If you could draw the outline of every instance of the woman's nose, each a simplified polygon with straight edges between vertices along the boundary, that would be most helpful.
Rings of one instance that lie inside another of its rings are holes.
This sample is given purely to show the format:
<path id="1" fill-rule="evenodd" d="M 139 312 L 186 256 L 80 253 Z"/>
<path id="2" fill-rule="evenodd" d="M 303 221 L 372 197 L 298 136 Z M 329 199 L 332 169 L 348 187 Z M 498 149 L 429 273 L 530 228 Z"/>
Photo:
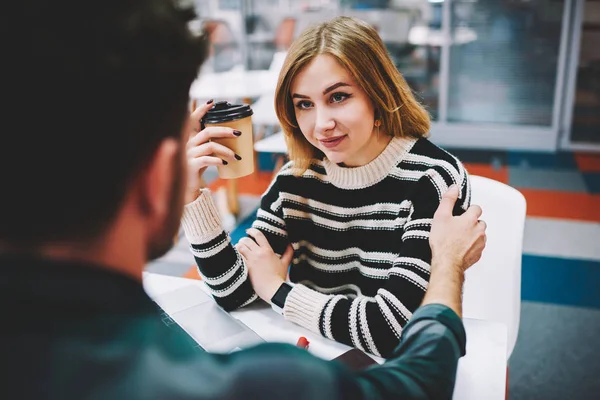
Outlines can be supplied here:
<path id="1" fill-rule="evenodd" d="M 335 121 L 332 115 L 326 110 L 320 109 L 322 110 L 316 110 L 315 133 L 322 134 L 335 127 Z"/>

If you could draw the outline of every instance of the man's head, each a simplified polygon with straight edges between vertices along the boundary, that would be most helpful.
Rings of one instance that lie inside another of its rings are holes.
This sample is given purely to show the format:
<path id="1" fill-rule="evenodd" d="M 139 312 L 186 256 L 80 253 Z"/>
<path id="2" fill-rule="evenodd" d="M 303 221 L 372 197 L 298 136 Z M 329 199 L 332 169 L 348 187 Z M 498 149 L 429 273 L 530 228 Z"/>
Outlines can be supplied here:
<path id="1" fill-rule="evenodd" d="M 184 150 L 189 87 L 205 57 L 205 39 L 194 37 L 187 28 L 187 22 L 194 17 L 193 12 L 179 8 L 173 0 L 108 0 L 91 2 L 74 0 L 26 0 L 9 5 L 9 30 L 19 39 L 18 44 L 9 44 L 1 68 L 4 94 L 2 153 L 0 157 L 0 247 L 35 250 L 56 244 L 92 242 L 107 234 L 127 203 L 141 217 L 148 256 L 156 256 L 167 249 L 178 226 L 182 205 L 182 186 L 185 170 Z"/>

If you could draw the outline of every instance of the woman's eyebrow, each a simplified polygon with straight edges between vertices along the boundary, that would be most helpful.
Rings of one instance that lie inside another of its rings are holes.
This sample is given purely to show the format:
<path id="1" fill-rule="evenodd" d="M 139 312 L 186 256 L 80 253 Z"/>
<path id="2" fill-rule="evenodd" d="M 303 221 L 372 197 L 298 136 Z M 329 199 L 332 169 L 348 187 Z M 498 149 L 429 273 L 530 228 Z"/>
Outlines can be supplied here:
<path id="1" fill-rule="evenodd" d="M 325 95 L 330 92 L 340 87 L 350 87 L 353 85 L 343 82 L 338 82 L 328 87 L 323 91 L 323 95 Z M 292 98 L 310 99 L 310 97 L 302 94 L 294 93 L 292 96 Z"/>
<path id="2" fill-rule="evenodd" d="M 292 96 L 292 98 L 296 98 L 309 99 L 309 96 L 304 95 L 295 93 Z"/>
<path id="3" fill-rule="evenodd" d="M 343 82 L 338 82 L 328 87 L 323 91 L 323 95 L 324 95 L 340 87 L 350 87 L 351 85 L 347 83 Z"/>

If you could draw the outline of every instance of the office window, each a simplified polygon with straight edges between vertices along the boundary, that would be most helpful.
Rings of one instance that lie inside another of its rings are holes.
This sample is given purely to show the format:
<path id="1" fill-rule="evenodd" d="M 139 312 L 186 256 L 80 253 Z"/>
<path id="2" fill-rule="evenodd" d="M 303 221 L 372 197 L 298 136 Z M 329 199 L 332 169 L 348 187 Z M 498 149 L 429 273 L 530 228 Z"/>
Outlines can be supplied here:
<path id="1" fill-rule="evenodd" d="M 463 0 L 451 2 L 452 38 L 450 61 L 448 109 L 448 120 L 454 122 L 507 124 L 551 126 L 552 120 L 564 0 L 515 1 L 480 0 L 476 2 Z"/>
<path id="2" fill-rule="evenodd" d="M 571 141 L 575 142 L 600 143 L 600 1 L 587 1 L 584 6 L 579 57 L 578 64 L 572 125 L 571 132 Z"/>
<path id="3" fill-rule="evenodd" d="M 341 14 L 357 17 L 373 25 L 378 31 L 394 63 L 415 93 L 417 98 L 424 104 L 434 120 L 438 119 L 439 109 L 439 101 L 440 70 L 442 35 L 442 4 L 423 0 L 369 1 L 348 0 L 344 2 L 344 7 L 340 10 Z"/>

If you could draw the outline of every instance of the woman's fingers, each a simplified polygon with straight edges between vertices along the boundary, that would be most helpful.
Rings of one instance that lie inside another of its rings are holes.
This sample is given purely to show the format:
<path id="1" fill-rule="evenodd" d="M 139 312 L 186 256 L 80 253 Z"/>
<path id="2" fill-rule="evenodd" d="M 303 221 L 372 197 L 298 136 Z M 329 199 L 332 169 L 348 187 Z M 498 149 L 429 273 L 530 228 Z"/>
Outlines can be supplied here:
<path id="1" fill-rule="evenodd" d="M 210 156 L 204 156 L 195 158 L 188 161 L 189 166 L 189 170 L 199 173 L 202 169 L 212 165 L 212 166 L 216 166 L 223 165 L 223 161 L 221 158 Z"/>
<path id="2" fill-rule="evenodd" d="M 209 142 L 201 145 L 192 147 L 187 150 L 187 158 L 192 159 L 204 156 L 211 156 L 218 157 L 229 162 L 234 162 L 240 159 L 232 150 L 220 144 L 213 142 Z"/>
<path id="3" fill-rule="evenodd" d="M 245 237 L 241 239 L 240 239 L 238 243 L 241 247 L 246 247 L 251 251 L 255 251 L 259 249 L 259 248 L 258 244 L 251 239 L 252 238 Z"/>
<path id="4" fill-rule="evenodd" d="M 253 238 L 260 247 L 267 248 L 271 248 L 271 247 L 268 241 L 262 232 L 257 229 L 253 228 L 246 229 L 246 233 Z"/>
<path id="5" fill-rule="evenodd" d="M 238 243 L 234 246 L 236 250 L 241 254 L 245 261 L 247 260 L 248 256 L 251 252 L 251 250 L 247 247 L 240 243 Z"/>
<path id="6" fill-rule="evenodd" d="M 213 100 L 209 100 L 209 101 L 198 106 L 191 112 L 190 117 L 191 125 L 194 132 L 199 132 L 201 129 L 201 120 L 206 114 L 213 106 Z"/>
<path id="7" fill-rule="evenodd" d="M 189 148 L 200 145 L 207 142 L 211 139 L 218 138 L 235 138 L 240 136 L 241 132 L 231 128 L 215 126 L 211 126 L 206 128 L 199 132 L 189 139 L 187 146 Z"/>

